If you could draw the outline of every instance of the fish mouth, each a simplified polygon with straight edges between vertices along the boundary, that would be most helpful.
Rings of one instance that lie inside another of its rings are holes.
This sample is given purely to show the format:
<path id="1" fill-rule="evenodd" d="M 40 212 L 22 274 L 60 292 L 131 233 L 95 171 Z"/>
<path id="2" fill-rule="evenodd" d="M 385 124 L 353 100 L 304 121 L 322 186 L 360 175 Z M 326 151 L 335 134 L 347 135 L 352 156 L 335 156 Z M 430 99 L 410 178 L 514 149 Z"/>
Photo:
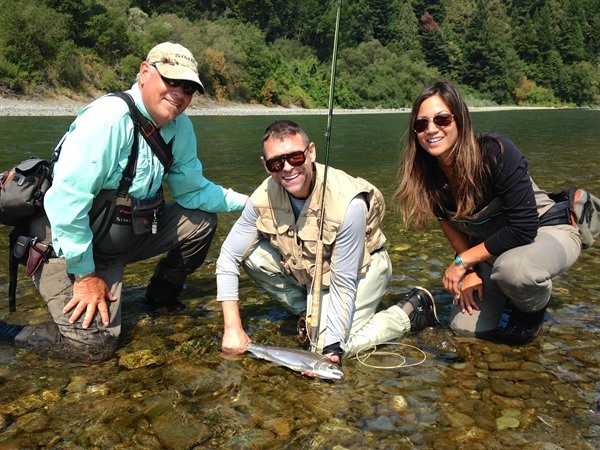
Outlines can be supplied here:
<path id="1" fill-rule="evenodd" d="M 312 371 L 315 372 L 319 377 L 319 378 L 336 380 L 340 380 L 342 379 L 344 375 L 343 371 L 336 366 L 332 365 L 325 370 Z"/>
<path id="2" fill-rule="evenodd" d="M 321 374 L 319 374 L 319 377 L 323 379 L 337 380 L 341 380 L 342 379 L 344 375 L 343 372 L 339 371 L 335 373 Z"/>

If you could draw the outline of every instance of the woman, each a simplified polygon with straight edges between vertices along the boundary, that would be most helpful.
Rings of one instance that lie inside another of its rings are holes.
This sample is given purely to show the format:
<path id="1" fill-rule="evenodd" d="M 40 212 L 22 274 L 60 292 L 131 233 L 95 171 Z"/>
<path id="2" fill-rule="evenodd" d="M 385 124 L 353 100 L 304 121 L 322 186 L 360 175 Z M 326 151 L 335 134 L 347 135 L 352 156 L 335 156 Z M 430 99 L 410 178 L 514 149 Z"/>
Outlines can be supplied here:
<path id="1" fill-rule="evenodd" d="M 529 175 L 526 159 L 510 140 L 502 136 L 491 134 L 475 135 L 467 105 L 455 87 L 450 82 L 440 81 L 424 90 L 413 105 L 407 142 L 400 171 L 400 184 L 396 192 L 405 225 L 425 226 L 432 212 L 436 216 L 443 231 L 457 255 L 446 270 L 443 278 L 444 288 L 454 296 L 450 327 L 458 333 L 483 337 L 492 337 L 500 321 L 506 302 L 513 304 L 510 320 L 502 335 L 509 344 L 530 343 L 539 333 L 552 288 L 551 278 L 564 272 L 577 260 L 581 249 L 581 238 L 576 228 L 567 222 L 568 214 L 561 214 L 559 220 L 548 220 L 563 204 L 557 204 L 538 188 Z"/>

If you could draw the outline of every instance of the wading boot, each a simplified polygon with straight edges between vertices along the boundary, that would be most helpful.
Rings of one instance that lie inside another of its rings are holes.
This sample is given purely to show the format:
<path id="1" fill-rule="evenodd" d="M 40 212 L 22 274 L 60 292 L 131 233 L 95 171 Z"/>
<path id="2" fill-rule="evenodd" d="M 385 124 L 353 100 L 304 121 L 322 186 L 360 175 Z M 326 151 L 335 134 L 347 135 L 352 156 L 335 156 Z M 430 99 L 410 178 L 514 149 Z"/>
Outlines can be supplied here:
<path id="1" fill-rule="evenodd" d="M 163 307 L 170 309 L 184 309 L 185 307 L 178 299 L 183 289 L 183 286 L 176 285 L 155 277 L 152 277 L 147 289 L 144 301 L 145 305 L 152 309 L 157 309 Z"/>
<path id="2" fill-rule="evenodd" d="M 435 306 L 435 302 L 432 295 L 426 289 L 419 287 L 415 287 L 408 293 L 404 299 L 396 304 L 405 311 L 410 319 L 411 329 L 412 332 L 420 331 L 427 327 L 432 327 L 439 323 L 436 312 Z"/>
<path id="3" fill-rule="evenodd" d="M 9 343 L 14 343 L 15 337 L 23 330 L 24 326 L 9 324 L 3 321 L 0 321 L 0 342 Z"/>
<path id="4" fill-rule="evenodd" d="M 513 306 L 507 326 L 501 333 L 501 337 L 504 342 L 509 345 L 523 345 L 532 342 L 539 334 L 542 329 L 546 307 L 539 311 L 531 313 L 526 313 L 519 310 Z"/>

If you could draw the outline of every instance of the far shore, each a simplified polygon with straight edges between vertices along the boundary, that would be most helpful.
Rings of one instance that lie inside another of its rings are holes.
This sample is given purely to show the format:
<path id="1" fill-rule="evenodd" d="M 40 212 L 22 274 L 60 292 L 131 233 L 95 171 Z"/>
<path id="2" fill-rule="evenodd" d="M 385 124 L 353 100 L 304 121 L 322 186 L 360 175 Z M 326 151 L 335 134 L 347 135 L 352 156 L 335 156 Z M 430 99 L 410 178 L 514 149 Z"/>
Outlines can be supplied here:
<path id="1" fill-rule="evenodd" d="M 204 98 L 194 100 L 186 112 L 189 116 L 237 116 L 260 115 L 325 115 L 329 114 L 329 109 L 313 109 L 270 107 L 260 105 L 232 103 L 220 103 Z M 7 98 L 0 97 L 0 117 L 13 116 L 76 116 L 92 99 L 85 101 L 79 101 L 66 98 L 57 99 Z M 334 109 L 332 114 L 373 114 L 410 113 L 410 108 L 392 109 Z M 471 107 L 470 111 L 528 110 L 541 109 L 555 109 L 544 107 L 494 106 L 489 107 Z"/>

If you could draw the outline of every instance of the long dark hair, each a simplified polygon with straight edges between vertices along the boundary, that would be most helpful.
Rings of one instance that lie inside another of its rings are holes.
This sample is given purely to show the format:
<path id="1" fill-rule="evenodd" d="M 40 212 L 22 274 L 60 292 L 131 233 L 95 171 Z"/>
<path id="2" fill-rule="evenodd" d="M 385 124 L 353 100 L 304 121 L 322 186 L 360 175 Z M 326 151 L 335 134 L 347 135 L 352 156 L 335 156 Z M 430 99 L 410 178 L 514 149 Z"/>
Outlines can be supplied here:
<path id="1" fill-rule="evenodd" d="M 448 81 L 439 81 L 422 91 L 414 103 L 411 112 L 407 142 L 402 154 L 402 162 L 398 173 L 399 185 L 394 195 L 398 202 L 406 226 L 412 223 L 420 227 L 425 226 L 431 217 L 431 211 L 441 207 L 441 189 L 448 178 L 457 206 L 456 217 L 463 217 L 472 213 L 483 194 L 484 165 L 482 152 L 473 128 L 470 114 L 465 101 L 453 84 Z M 413 129 L 421 104 L 427 99 L 437 95 L 444 101 L 453 115 L 458 134 L 457 140 L 450 152 L 451 163 L 454 168 L 453 175 L 444 174 L 436 158 L 425 151 L 421 146 Z"/>

